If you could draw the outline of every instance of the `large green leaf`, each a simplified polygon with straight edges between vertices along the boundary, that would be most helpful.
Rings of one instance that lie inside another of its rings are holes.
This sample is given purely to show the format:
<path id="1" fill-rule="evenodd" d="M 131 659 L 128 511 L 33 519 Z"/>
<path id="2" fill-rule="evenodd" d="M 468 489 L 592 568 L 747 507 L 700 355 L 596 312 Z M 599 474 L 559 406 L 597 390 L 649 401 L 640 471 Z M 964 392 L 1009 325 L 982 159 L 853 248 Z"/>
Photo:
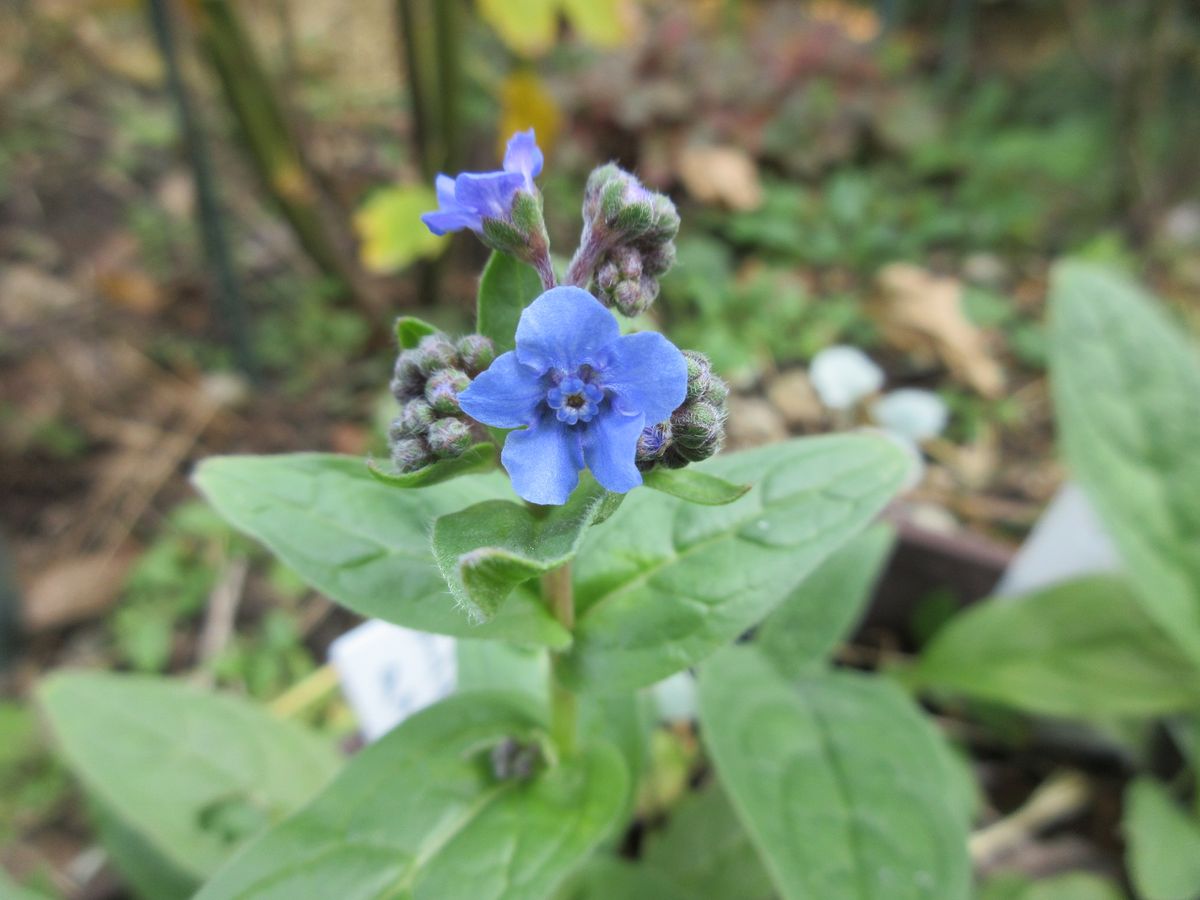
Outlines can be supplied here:
<path id="1" fill-rule="evenodd" d="M 1200 357 L 1179 326 L 1172 322 L 1156 301 L 1123 276 L 1095 265 L 1072 262 L 1055 267 L 1051 288 L 1052 338 L 1051 369 L 1061 446 L 1067 463 L 1096 507 L 1120 551 L 1142 604 L 1170 636 L 1200 662 L 1200 452 Z"/>
<path id="2" fill-rule="evenodd" d="M 688 795 L 671 814 L 665 828 L 647 836 L 642 859 L 647 868 L 661 874 L 691 897 L 703 897 L 707 900 L 772 900 L 775 894 L 770 878 L 727 798 L 718 784 L 710 784 L 701 790 Z"/>
<path id="3" fill-rule="evenodd" d="M 523 698 L 497 693 L 458 695 L 416 714 L 352 761 L 335 782 L 311 804 L 250 846 L 197 895 L 204 900 L 311 897 L 363 900 L 370 898 L 532 900 L 546 896 L 581 863 L 614 826 L 624 799 L 627 777 L 619 755 L 610 745 L 596 745 L 577 757 L 552 765 L 528 780 L 496 777 L 489 762 L 492 748 L 508 739 L 535 740 L 542 726 Z"/>
<path id="4" fill-rule="evenodd" d="M 501 690 L 522 694 L 547 715 L 549 710 L 550 660 L 545 648 L 523 647 L 509 642 L 489 641 L 464 641 L 457 644 L 458 679 L 456 688 L 462 693 L 484 690 Z M 621 753 L 630 777 L 629 801 L 645 767 L 650 731 L 653 724 L 653 710 L 648 697 L 628 692 L 621 694 L 590 694 L 579 697 L 579 727 L 586 741 L 602 741 L 612 743 Z"/>
<path id="5" fill-rule="evenodd" d="M 789 595 L 822 560 L 868 524 L 899 486 L 909 463 L 903 453 L 883 437 L 856 435 L 797 440 L 714 459 L 702 465 L 702 470 L 732 481 L 756 481 L 751 493 L 726 506 L 704 507 L 649 491 L 633 491 L 611 520 L 591 530 L 576 560 L 577 631 L 564 673 L 578 689 L 601 691 L 645 686 L 693 664 L 749 628 Z"/>
<path id="6" fill-rule="evenodd" d="M 695 900 L 709 895 L 690 894 L 670 878 L 647 866 L 633 863 L 625 859 L 598 855 L 573 877 L 558 895 L 558 900 Z"/>
<path id="7" fill-rule="evenodd" d="M 1131 783 L 1125 795 L 1125 814 L 1122 825 L 1127 844 L 1127 861 L 1138 896 L 1144 900 L 1189 900 L 1200 896 L 1200 822 L 1189 816 L 1177 806 L 1165 789 L 1153 779 L 1142 777 Z"/>
<path id="8" fill-rule="evenodd" d="M 146 900 L 188 900 L 200 886 L 203 876 L 172 861 L 151 840 L 149 836 L 141 833 L 111 812 L 93 796 L 87 802 L 89 818 L 109 858 L 126 883 L 137 896 Z"/>
<path id="9" fill-rule="evenodd" d="M 539 275 L 532 267 L 506 254 L 493 252 L 482 274 L 477 298 L 477 331 L 493 340 L 498 354 L 514 349 L 516 328 L 523 309 L 544 291 Z"/>
<path id="10" fill-rule="evenodd" d="M 567 563 L 573 558 L 586 531 L 607 503 L 607 492 L 589 476 L 563 505 L 532 510 L 527 506 L 504 500 L 489 500 L 439 517 L 434 524 L 432 542 L 435 559 L 455 599 L 479 619 L 491 619 L 518 585 Z"/>
<path id="11" fill-rule="evenodd" d="M 0 898 L 7 900 L 51 900 L 47 895 L 19 885 L 8 876 L 3 868 L 0 868 Z M 580 895 L 582 896 L 598 896 L 600 895 Z"/>
<path id="12" fill-rule="evenodd" d="M 823 662 L 859 619 L 894 544 L 894 531 L 889 525 L 879 524 L 856 537 L 828 558 L 762 623 L 755 636 L 756 645 L 786 674 L 798 675 L 806 669 Z"/>
<path id="13" fill-rule="evenodd" d="M 1034 881 L 1021 875 L 1005 874 L 994 877 L 981 886 L 978 900 L 1121 900 L 1123 894 L 1114 883 L 1090 872 L 1069 872 Z"/>
<path id="14" fill-rule="evenodd" d="M 829 898 L 955 900 L 968 896 L 970 880 L 966 818 L 956 791 L 946 791 L 949 752 L 938 734 L 901 690 L 881 679 L 849 673 L 817 673 L 790 684 L 760 651 L 747 645 L 727 648 L 700 668 L 701 731 L 723 784 L 783 897 L 825 900 Z"/>
<path id="15" fill-rule="evenodd" d="M 571 639 L 531 591 L 518 590 L 493 620 L 476 624 L 453 602 L 429 546 L 429 530 L 435 518 L 484 499 L 512 497 L 506 479 L 499 475 L 465 477 L 426 488 L 398 491 L 375 482 L 360 459 L 328 454 L 295 454 L 278 456 L 232 456 L 204 460 L 193 479 L 217 510 L 237 528 L 261 541 L 311 585 L 355 612 L 420 630 L 472 638 L 503 638 L 562 647 Z"/>
<path id="16" fill-rule="evenodd" d="M 146 677 L 83 672 L 55 674 L 40 686 L 39 697 L 63 756 L 97 804 L 103 817 L 127 847 L 135 842 L 145 851 L 162 856 L 153 869 L 171 872 L 176 885 L 189 878 L 197 882 L 213 872 L 234 850 L 259 831 L 294 811 L 320 789 L 335 772 L 340 762 L 332 747 L 296 725 L 275 719 L 259 707 L 235 697 L 207 693 L 178 681 Z"/>
<path id="17" fill-rule="evenodd" d="M 1075 717 L 1149 715 L 1200 708 L 1200 674 L 1188 658 L 1157 627 L 1123 581 L 1113 577 L 1095 576 L 1058 585 L 1022 598 L 990 600 L 955 616 L 936 636 L 924 652 L 915 670 L 906 676 L 916 687 L 949 691 L 1007 705 L 1032 713 Z"/>

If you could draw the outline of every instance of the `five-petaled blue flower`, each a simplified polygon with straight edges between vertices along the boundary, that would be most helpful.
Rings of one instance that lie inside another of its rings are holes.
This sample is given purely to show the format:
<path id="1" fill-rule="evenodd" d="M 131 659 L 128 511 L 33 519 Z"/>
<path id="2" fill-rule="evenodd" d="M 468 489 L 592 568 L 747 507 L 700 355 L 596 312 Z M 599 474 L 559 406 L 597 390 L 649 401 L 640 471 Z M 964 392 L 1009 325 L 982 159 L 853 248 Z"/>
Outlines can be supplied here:
<path id="1" fill-rule="evenodd" d="M 508 143 L 501 171 L 481 173 L 463 173 L 454 178 L 441 173 L 435 178 L 439 210 L 421 215 L 422 222 L 436 235 L 468 228 L 478 234 L 482 234 L 482 222 L 485 217 L 510 221 L 513 199 L 518 189 L 534 193 L 533 179 L 541 173 L 544 155 L 537 146 L 533 129 L 514 134 Z"/>
<path id="2" fill-rule="evenodd" d="M 659 333 L 647 332 L 621 336 L 615 316 L 590 294 L 578 287 L 562 286 L 547 290 L 523 311 L 516 332 L 516 349 L 500 355 L 459 397 L 462 410 L 479 421 L 495 427 L 520 429 L 508 434 L 501 457 L 517 493 L 527 501 L 545 505 L 563 505 L 578 482 L 578 472 L 586 466 L 605 489 L 622 494 L 643 482 L 635 461 L 636 448 L 644 427 L 667 419 L 684 401 L 687 388 L 687 363 L 679 350 Z"/>

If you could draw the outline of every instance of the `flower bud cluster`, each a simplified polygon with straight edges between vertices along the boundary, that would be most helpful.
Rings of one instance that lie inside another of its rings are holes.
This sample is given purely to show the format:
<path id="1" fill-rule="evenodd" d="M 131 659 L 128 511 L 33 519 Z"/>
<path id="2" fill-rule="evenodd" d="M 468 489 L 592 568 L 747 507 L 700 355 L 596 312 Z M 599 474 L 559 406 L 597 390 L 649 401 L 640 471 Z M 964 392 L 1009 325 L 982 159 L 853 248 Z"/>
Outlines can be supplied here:
<path id="1" fill-rule="evenodd" d="M 417 470 L 437 460 L 457 457 L 479 440 L 486 439 L 477 425 L 461 411 L 458 396 L 470 383 L 472 378 L 487 368 L 495 357 L 494 345 L 487 337 L 473 333 L 454 343 L 447 335 L 437 332 L 424 336 L 416 347 L 402 351 L 397 360 L 390 388 L 400 407 L 400 414 L 393 420 L 389 429 L 389 442 L 393 465 L 401 473 Z"/>
<path id="2" fill-rule="evenodd" d="M 658 279 L 670 269 L 675 259 L 674 240 L 678 232 L 680 221 L 672 201 L 664 195 L 648 191 L 635 177 L 612 163 L 593 170 L 587 183 L 583 208 L 584 232 L 580 252 L 572 264 L 573 284 L 593 280 L 595 294 L 604 304 L 632 317 L 646 311 L 658 296 Z"/>
<path id="3" fill-rule="evenodd" d="M 708 359 L 697 351 L 685 350 L 683 354 L 687 362 L 688 378 L 686 398 L 668 420 L 646 427 L 639 439 L 636 459 L 639 468 L 645 471 L 657 465 L 678 468 L 709 458 L 719 450 L 724 440 L 727 409 L 728 387 L 714 372 Z"/>

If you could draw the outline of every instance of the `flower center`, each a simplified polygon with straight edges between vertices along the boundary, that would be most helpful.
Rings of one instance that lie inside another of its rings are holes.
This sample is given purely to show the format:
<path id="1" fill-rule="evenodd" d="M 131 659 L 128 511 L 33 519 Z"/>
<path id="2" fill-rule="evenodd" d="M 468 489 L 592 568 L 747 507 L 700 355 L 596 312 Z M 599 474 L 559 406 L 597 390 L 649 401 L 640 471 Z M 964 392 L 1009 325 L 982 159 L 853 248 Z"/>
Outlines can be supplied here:
<path id="1" fill-rule="evenodd" d="M 596 413 L 604 395 L 603 389 L 587 379 L 592 372 L 580 372 L 564 377 L 547 391 L 546 400 L 549 407 L 555 411 L 558 421 L 571 425 L 581 422 L 589 422 Z"/>

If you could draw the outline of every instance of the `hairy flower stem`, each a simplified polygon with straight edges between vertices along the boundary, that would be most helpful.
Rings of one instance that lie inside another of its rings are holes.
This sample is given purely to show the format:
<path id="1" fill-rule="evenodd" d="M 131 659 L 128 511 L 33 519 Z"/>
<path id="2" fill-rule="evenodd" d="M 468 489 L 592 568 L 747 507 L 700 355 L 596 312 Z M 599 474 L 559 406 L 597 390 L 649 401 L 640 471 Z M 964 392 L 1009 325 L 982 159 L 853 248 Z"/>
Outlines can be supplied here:
<path id="1" fill-rule="evenodd" d="M 553 267 L 549 252 L 547 251 L 534 255 L 532 264 L 539 276 L 545 290 L 550 290 L 558 285 L 557 277 Z"/>
<path id="2" fill-rule="evenodd" d="M 565 284 L 587 289 L 603 256 L 610 248 L 612 242 L 609 236 L 590 229 L 585 235 L 583 241 L 569 264 L 565 279 Z"/>
<path id="3" fill-rule="evenodd" d="M 551 732 L 556 744 L 565 756 L 572 755 L 576 749 L 578 726 L 578 700 L 576 694 L 563 686 L 559 676 L 563 663 L 563 653 L 554 653 L 551 660 L 550 686 L 551 708 Z M 574 605 L 570 563 L 544 574 L 542 581 L 543 594 L 553 616 L 569 632 L 574 630 Z"/>

